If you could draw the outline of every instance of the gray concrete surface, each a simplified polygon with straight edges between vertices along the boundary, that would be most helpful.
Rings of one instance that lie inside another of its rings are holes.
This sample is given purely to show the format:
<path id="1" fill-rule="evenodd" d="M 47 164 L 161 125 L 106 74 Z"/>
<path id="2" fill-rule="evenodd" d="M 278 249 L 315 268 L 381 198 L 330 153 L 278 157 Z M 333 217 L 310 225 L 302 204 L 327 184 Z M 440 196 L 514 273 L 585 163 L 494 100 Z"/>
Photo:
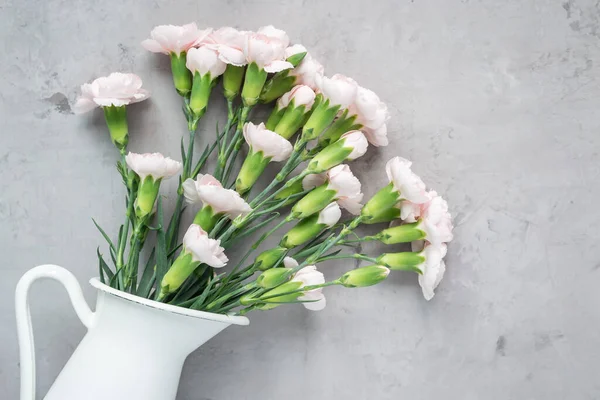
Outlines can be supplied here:
<path id="1" fill-rule="evenodd" d="M 599 197 L 600 101 L 599 63 L 600 9 L 592 0 L 243 1 L 117 1 L 1 0 L 0 7 L 2 58 L 0 65 L 0 255 L 0 398 L 18 398 L 18 357 L 12 297 L 17 280 L 29 267 L 48 262 L 66 266 L 84 283 L 96 273 L 95 248 L 103 241 L 89 220 L 93 216 L 113 234 L 121 220 L 122 189 L 113 167 L 117 156 L 106 135 L 101 114 L 74 116 L 69 109 L 81 83 L 117 70 L 138 72 L 153 95 L 152 100 L 130 108 L 131 150 L 159 150 L 176 157 L 179 138 L 185 128 L 165 58 L 145 52 L 139 44 L 155 24 L 197 21 L 200 26 L 232 25 L 250 30 L 271 23 L 287 30 L 294 41 L 304 44 L 326 67 L 327 73 L 345 73 L 380 94 L 391 108 L 391 146 L 371 153 L 354 165 L 369 196 L 384 182 L 383 163 L 396 154 L 412 159 L 424 180 L 449 199 L 456 224 L 456 238 L 449 249 L 447 275 L 433 301 L 424 302 L 413 274 L 396 274 L 381 286 L 357 291 L 330 289 L 327 309 L 313 314 L 298 305 L 252 315 L 249 328 L 229 328 L 191 356 L 183 371 L 178 400 L 259 399 L 599 399 L 598 363 L 600 356 L 600 296 Z M 58 283 L 39 283 L 31 298 L 37 351 L 39 398 L 44 394 L 85 332 Z M 214 122 L 224 115 L 222 100 L 216 96 L 206 121 L 204 143 L 213 136 Z M 326 265 L 327 276 L 335 276 L 346 268 L 341 262 Z M 96 294 L 85 284 L 85 296 L 93 303 Z"/>

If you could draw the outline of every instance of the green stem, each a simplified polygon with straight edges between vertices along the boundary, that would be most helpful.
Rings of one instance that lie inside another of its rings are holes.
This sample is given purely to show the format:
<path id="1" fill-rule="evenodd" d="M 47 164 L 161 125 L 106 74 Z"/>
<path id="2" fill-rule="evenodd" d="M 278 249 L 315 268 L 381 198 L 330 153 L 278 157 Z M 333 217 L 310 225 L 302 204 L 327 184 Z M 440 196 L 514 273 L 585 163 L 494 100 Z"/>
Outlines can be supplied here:
<path id="1" fill-rule="evenodd" d="M 222 179 L 228 163 L 231 165 L 234 163 L 240 148 L 243 141 L 243 127 L 253 106 L 243 106 L 239 113 L 240 113 L 238 120 L 237 127 L 230 143 L 224 143 L 223 150 L 219 156 L 217 165 L 214 172 L 215 178 L 221 181 L 225 187 L 227 182 L 222 181 Z"/>
<path id="2" fill-rule="evenodd" d="M 238 270 L 246 261 L 251 254 L 258 249 L 259 246 L 271 235 L 284 225 L 290 221 L 290 218 L 288 217 L 279 222 L 277 225 L 267 232 L 262 235 L 249 249 L 242 258 L 236 265 L 233 269 L 225 278 L 220 288 L 217 292 L 217 296 L 229 289 L 228 285 L 233 279 L 237 277 L 236 274 Z M 253 268 L 254 264 L 253 264 L 239 272 L 239 274 L 243 274 L 249 272 Z"/>
<path id="3" fill-rule="evenodd" d="M 316 264 L 317 263 L 329 260 L 342 259 L 358 259 L 372 262 L 376 263 L 377 261 L 375 258 L 369 257 L 363 254 L 357 253 L 353 254 L 342 254 L 329 256 L 321 257 L 316 260 Z"/>
<path id="4" fill-rule="evenodd" d="M 131 187 L 129 185 L 129 180 L 126 180 L 126 186 L 128 194 L 128 202 L 126 211 L 125 222 L 120 236 L 118 239 L 118 248 L 116 258 L 116 273 L 118 273 L 118 282 L 119 290 L 123 290 L 125 289 L 122 271 L 125 267 L 124 256 L 127 244 L 127 239 L 129 231 L 130 219 L 134 212 L 134 203 L 135 197 Z M 122 167 L 124 170 L 127 177 L 128 175 L 128 169 L 125 157 L 125 149 L 120 149 Z"/>
<path id="5" fill-rule="evenodd" d="M 338 235 L 332 238 L 327 240 L 320 246 L 324 246 L 310 256 L 302 263 L 294 269 L 294 273 L 307 265 L 315 264 L 316 260 L 320 258 L 322 254 L 326 253 L 329 249 L 336 245 L 341 239 L 351 233 L 360 223 L 362 219 L 362 216 L 357 216 L 352 220 L 348 226 L 343 228 Z"/>
<path id="6" fill-rule="evenodd" d="M 339 245 L 348 244 L 360 243 L 370 241 L 378 240 L 377 236 L 373 235 L 369 236 L 365 236 L 361 238 L 354 240 L 340 240 L 338 243 Z"/>

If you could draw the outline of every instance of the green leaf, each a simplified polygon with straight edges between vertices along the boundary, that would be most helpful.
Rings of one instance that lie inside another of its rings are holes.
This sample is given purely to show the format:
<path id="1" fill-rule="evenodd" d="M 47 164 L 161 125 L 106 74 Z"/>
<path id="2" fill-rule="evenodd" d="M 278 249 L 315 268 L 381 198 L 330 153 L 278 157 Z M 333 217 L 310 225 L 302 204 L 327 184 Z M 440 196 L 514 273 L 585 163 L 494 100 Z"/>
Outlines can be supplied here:
<path id="1" fill-rule="evenodd" d="M 156 277 L 156 272 L 154 268 L 155 264 L 155 253 L 156 249 L 154 248 L 151 253 L 146 263 L 143 274 L 138 286 L 137 295 L 141 297 L 148 298 L 155 281 Z"/>
<path id="2" fill-rule="evenodd" d="M 156 286 L 157 290 L 155 292 L 157 298 L 159 294 L 161 282 L 169 267 L 166 246 L 167 246 L 165 234 L 164 229 L 162 229 L 163 223 L 163 218 L 162 199 L 159 197 L 157 207 L 157 216 L 158 222 L 162 228 L 157 231 L 156 256 Z"/>
<path id="3" fill-rule="evenodd" d="M 248 236 L 252 234 L 263 227 L 267 225 L 275 219 L 281 215 L 275 211 L 270 217 L 249 229 L 242 231 L 241 231 L 239 235 L 235 236 L 226 242 L 228 246 L 229 245 L 233 242 L 242 238 Z"/>
<path id="4" fill-rule="evenodd" d="M 177 251 L 178 250 L 184 245 L 182 243 L 178 245 L 173 249 L 169 252 L 167 256 L 169 259 L 174 256 L 174 255 Z"/>
<path id="5" fill-rule="evenodd" d="M 175 247 L 177 240 L 181 218 L 183 212 L 182 208 L 183 202 L 183 195 L 179 195 L 177 201 L 175 208 L 168 226 L 165 239 L 169 249 L 171 249 Z M 162 215 L 161 215 L 158 222 L 162 227 L 163 225 Z M 163 230 L 161 229 L 159 232 Z"/>
<path id="6" fill-rule="evenodd" d="M 218 281 L 220 279 L 215 278 L 211 279 L 210 279 L 202 293 L 190 307 L 190 308 L 195 309 L 200 311 L 201 307 L 209 294 L 214 283 Z"/>
<path id="7" fill-rule="evenodd" d="M 185 151 L 184 140 L 182 136 L 181 140 L 180 149 L 181 151 L 182 163 L 185 163 L 186 157 L 186 153 Z"/>
<path id="8" fill-rule="evenodd" d="M 115 247 L 113 243 L 109 237 L 106 233 L 92 217 L 92 220 L 95 225 L 102 235 L 109 245 L 112 250 L 115 251 Z"/>
<path id="9" fill-rule="evenodd" d="M 342 250 L 343 249 L 338 249 L 340 250 L 337 250 L 326 255 L 321 256 L 320 258 L 325 258 L 335 256 L 341 252 Z"/>
<path id="10" fill-rule="evenodd" d="M 116 267 L 116 257 L 115 250 L 113 248 L 109 248 L 110 255 L 114 266 Z"/>
<path id="11" fill-rule="evenodd" d="M 110 280 L 114 274 L 113 273 L 108 266 L 104 260 L 100 252 L 99 247 L 97 249 L 97 254 L 99 261 L 99 277 L 102 283 L 106 284 L 105 278 L 105 274 L 107 275 Z"/>

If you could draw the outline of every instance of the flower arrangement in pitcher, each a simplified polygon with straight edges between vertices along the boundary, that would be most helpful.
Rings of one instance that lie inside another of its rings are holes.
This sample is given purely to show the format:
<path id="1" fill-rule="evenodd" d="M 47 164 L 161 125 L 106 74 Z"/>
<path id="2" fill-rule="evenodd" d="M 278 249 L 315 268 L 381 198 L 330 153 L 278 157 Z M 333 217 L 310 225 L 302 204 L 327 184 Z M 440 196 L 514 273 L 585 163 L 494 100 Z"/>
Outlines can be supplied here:
<path id="1" fill-rule="evenodd" d="M 181 97 L 189 131 L 186 149 L 182 137 L 181 162 L 158 153 L 138 154 L 128 151 L 127 106 L 150 97 L 138 75 L 116 72 L 83 85 L 81 95 L 74 108 L 79 114 L 102 106 L 111 139 L 122 157 L 116 165 L 126 189 L 126 217 L 115 242 L 96 224 L 108 244 L 111 265 L 98 250 L 100 280 L 117 289 L 162 302 L 203 311 L 243 315 L 253 310 L 268 310 L 287 303 L 301 303 L 310 311 L 325 308 L 324 288 L 329 286 L 364 287 L 381 283 L 393 269 L 415 272 L 425 298 L 430 300 L 445 271 L 446 243 L 452 239 L 452 224 L 446 201 L 411 171 L 411 162 L 398 156 L 389 160 L 385 168 L 389 183 L 363 204 L 362 186 L 348 164 L 367 153 L 369 146 L 387 146 L 387 107 L 376 94 L 345 75 L 325 76 L 323 67 L 299 44 L 291 45 L 286 32 L 267 25 L 254 32 L 226 28 L 200 30 L 194 23 L 182 26 L 158 25 L 141 45 L 149 51 L 170 56 L 174 87 Z M 217 81 L 221 79 L 228 112 L 224 127 L 200 155 L 194 153 L 194 140 Z M 369 264 L 349 271 L 329 282 L 319 270 L 321 261 L 343 258 L 364 260 Z M 375 255 L 342 251 L 344 247 L 353 250 L 353 244 L 373 240 L 387 244 L 412 243 L 412 252 L 391 252 Z M 164 217 L 160 187 L 163 180 L 179 177 L 176 205 L 169 221 Z M 251 112 L 257 104 L 273 104 L 267 121 L 250 121 Z M 257 181 L 269 165 L 279 171 L 267 187 L 257 188 Z M 228 249 L 247 242 L 247 251 L 236 263 L 229 263 Z M 375 235 L 361 237 L 356 230 L 361 224 L 380 224 L 383 228 Z M 140 255 L 149 235 L 156 234 L 156 242 L 148 259 L 141 263 Z M 180 230 L 185 202 L 196 212 L 193 221 Z M 256 254 L 264 240 L 279 232 L 279 245 Z M 210 156 L 217 158 L 214 171 L 204 171 Z M 236 159 L 246 153 L 240 169 L 236 171 Z M 254 243 L 247 241 L 263 232 Z"/>

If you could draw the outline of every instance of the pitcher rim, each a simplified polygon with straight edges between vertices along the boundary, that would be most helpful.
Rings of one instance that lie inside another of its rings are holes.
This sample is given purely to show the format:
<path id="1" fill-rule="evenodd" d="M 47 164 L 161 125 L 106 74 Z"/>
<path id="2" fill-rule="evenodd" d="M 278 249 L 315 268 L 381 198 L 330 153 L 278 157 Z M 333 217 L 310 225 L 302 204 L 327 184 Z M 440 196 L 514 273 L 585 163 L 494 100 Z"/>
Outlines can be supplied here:
<path id="1" fill-rule="evenodd" d="M 249 319 L 244 316 L 240 316 L 221 314 L 212 313 L 204 311 L 194 310 L 167 304 L 144 298 L 115 289 L 101 282 L 96 276 L 95 278 L 90 279 L 89 283 L 95 288 L 111 295 L 119 297 L 145 306 L 173 313 L 187 316 L 197 318 L 243 326 L 249 325 Z"/>

